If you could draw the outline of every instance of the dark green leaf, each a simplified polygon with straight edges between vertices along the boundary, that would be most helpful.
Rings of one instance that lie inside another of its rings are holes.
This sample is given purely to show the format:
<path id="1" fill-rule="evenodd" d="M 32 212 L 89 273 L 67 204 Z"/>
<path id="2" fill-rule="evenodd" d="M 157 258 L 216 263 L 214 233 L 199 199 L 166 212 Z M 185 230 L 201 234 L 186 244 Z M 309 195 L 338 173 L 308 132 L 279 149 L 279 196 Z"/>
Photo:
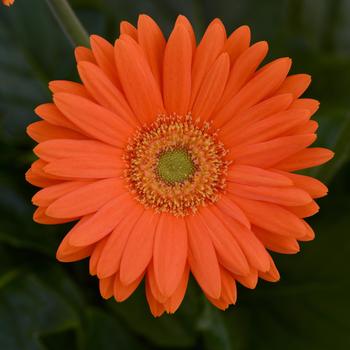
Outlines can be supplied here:
<path id="1" fill-rule="evenodd" d="M 118 319 L 101 310 L 92 308 L 87 310 L 87 329 L 85 330 L 86 336 L 86 350 L 93 350 L 97 349 L 110 350 L 130 350 L 128 349 L 139 350 L 146 349 L 146 347 L 133 336 Z"/>
<path id="2" fill-rule="evenodd" d="M 172 315 L 164 315 L 158 318 L 154 318 L 151 314 L 145 299 L 145 294 L 143 288 L 140 286 L 133 296 L 123 303 L 117 303 L 113 300 L 108 304 L 111 308 L 120 318 L 124 322 L 137 334 L 144 336 L 154 344 L 158 346 L 188 347 L 194 344 L 195 336 L 190 327 L 186 327 L 184 322 L 181 322 L 180 316 L 178 314 Z"/>
<path id="3" fill-rule="evenodd" d="M 79 321 L 77 315 L 71 306 L 58 294 L 34 275 L 23 272 L 15 276 L 0 287 L 0 348 L 8 350 L 32 350 L 43 349 L 38 338 L 43 334 L 57 331 L 61 331 L 77 327 Z"/>
<path id="4" fill-rule="evenodd" d="M 205 301 L 205 306 L 203 312 L 198 321 L 198 329 L 203 332 L 203 336 L 205 344 L 205 348 L 209 350 L 229 350 L 233 348 L 229 332 L 225 324 L 224 320 L 224 316 L 221 311 L 217 309 L 213 306 L 207 301 Z"/>

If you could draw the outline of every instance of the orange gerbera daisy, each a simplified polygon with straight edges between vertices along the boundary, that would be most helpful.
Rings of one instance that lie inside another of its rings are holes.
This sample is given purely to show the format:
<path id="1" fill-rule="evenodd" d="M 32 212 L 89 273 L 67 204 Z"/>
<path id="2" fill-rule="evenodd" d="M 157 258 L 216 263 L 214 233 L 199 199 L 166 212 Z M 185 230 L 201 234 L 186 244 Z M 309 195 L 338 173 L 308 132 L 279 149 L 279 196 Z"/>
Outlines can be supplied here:
<path id="1" fill-rule="evenodd" d="M 250 45 L 250 32 L 247 26 L 240 27 L 227 38 L 224 26 L 218 18 L 211 22 L 198 46 L 191 25 L 185 17 L 179 16 L 167 41 L 151 17 L 140 15 L 137 28 L 126 22 L 121 22 L 121 34 L 114 46 L 99 36 L 91 35 L 91 48 L 77 47 L 76 55 L 81 82 L 53 81 L 48 85 L 53 93 L 53 103 L 40 105 L 35 112 L 43 119 L 28 126 L 28 134 L 39 143 L 33 150 L 38 157 L 26 175 L 28 182 L 43 188 L 33 196 L 33 203 L 38 206 L 33 219 L 39 223 L 50 224 L 78 221 L 62 241 L 57 253 L 58 260 L 68 262 L 90 257 L 90 273 L 99 277 L 101 294 L 105 299 L 114 296 L 118 302 L 128 298 L 144 278 L 147 299 L 154 316 L 176 311 L 184 296 L 191 272 L 207 297 L 217 307 L 224 309 L 236 302 L 236 281 L 249 288 L 254 288 L 259 277 L 269 281 L 278 281 L 279 274 L 267 250 L 288 254 L 299 252 L 298 242 L 314 239 L 314 232 L 303 219 L 316 213 L 319 208 L 314 199 L 326 195 L 327 189 L 319 180 L 293 172 L 321 164 L 332 158 L 333 152 L 323 148 L 308 148 L 316 139 L 317 122 L 310 119 L 318 108 L 318 101 L 300 97 L 310 83 L 310 76 L 305 74 L 288 75 L 291 65 L 291 58 L 280 58 L 260 68 L 269 46 L 263 41 Z"/>
<path id="2" fill-rule="evenodd" d="M 11 6 L 14 2 L 14 0 L 2 0 L 3 4 L 6 6 Z"/>

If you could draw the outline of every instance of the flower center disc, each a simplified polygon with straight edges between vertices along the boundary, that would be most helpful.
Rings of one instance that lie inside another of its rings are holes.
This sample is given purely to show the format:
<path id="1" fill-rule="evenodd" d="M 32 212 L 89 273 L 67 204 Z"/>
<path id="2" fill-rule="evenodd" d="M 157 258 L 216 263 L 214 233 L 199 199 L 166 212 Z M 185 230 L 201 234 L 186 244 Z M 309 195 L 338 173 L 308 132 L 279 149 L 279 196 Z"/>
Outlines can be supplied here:
<path id="1" fill-rule="evenodd" d="M 195 170 L 195 166 L 188 152 L 184 149 L 176 149 L 168 151 L 162 153 L 159 158 L 157 168 L 157 172 L 161 180 L 168 184 L 172 185 L 176 183 L 181 183 L 183 182 L 192 176 Z"/>
<path id="2" fill-rule="evenodd" d="M 161 115 L 153 123 L 138 130 L 126 148 L 124 158 L 126 162 L 125 178 L 131 191 L 137 200 L 147 208 L 152 208 L 158 212 L 167 212 L 177 216 L 186 216 L 197 211 L 199 207 L 216 201 L 226 186 L 226 172 L 229 163 L 226 159 L 227 151 L 217 138 L 215 132 L 211 131 L 209 123 L 200 123 L 199 120 L 194 121 L 190 115 L 183 116 L 173 115 Z"/>

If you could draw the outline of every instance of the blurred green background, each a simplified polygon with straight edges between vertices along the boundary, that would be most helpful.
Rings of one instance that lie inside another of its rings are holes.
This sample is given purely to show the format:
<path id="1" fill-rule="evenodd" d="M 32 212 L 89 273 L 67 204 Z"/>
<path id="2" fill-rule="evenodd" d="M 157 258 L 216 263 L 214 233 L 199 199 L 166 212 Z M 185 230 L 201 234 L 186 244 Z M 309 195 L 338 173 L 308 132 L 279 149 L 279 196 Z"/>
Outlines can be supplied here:
<path id="1" fill-rule="evenodd" d="M 317 233 L 315 241 L 302 245 L 302 252 L 295 256 L 274 255 L 282 277 L 279 283 L 273 284 L 260 281 L 255 291 L 239 288 L 237 305 L 222 313 L 207 303 L 196 285 L 192 280 L 184 302 L 176 314 L 155 319 L 149 313 L 142 287 L 126 303 L 118 304 L 111 300 L 106 302 L 99 296 L 97 280 L 89 276 L 87 261 L 62 265 L 55 260 L 55 251 L 68 227 L 41 226 L 32 222 L 33 207 L 29 201 L 36 189 L 24 182 L 24 174 L 33 159 L 31 151 L 33 144 L 25 133 L 26 126 L 34 120 L 33 107 L 50 99 L 46 83 L 54 79 L 77 79 L 72 47 L 60 30 L 43 0 L 17 0 L 12 8 L 0 7 L 0 350 L 79 349 L 117 350 L 170 349 L 241 350 L 286 349 L 350 349 L 350 297 L 349 293 L 350 221 L 350 6 L 350 0 L 205 0 L 80 0 L 70 1 L 89 33 L 100 34 L 113 41 L 119 33 L 119 22 L 125 18 L 135 24 L 139 13 L 150 14 L 168 34 L 178 13 L 189 16 L 199 36 L 214 17 L 222 18 L 228 32 L 243 24 L 248 24 L 252 30 L 253 41 L 266 40 L 270 43 L 269 60 L 281 56 L 290 56 L 294 59 L 293 73 L 309 72 L 313 77 L 313 84 L 306 95 L 321 100 L 321 108 L 314 118 L 320 122 L 318 144 L 336 150 L 336 159 L 311 173 L 329 184 L 330 195 L 320 201 L 321 211 L 311 222 Z"/>

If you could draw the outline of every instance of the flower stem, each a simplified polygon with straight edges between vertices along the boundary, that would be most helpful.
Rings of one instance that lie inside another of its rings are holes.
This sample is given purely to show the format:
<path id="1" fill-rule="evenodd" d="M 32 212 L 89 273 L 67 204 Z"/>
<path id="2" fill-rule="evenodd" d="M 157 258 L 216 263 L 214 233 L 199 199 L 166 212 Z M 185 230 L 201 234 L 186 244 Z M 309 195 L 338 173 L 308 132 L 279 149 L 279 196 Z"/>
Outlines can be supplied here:
<path id="1" fill-rule="evenodd" d="M 49 7 L 62 29 L 73 46 L 78 46 L 80 45 L 85 46 L 89 46 L 89 39 L 88 35 L 86 31 L 72 9 L 67 0 L 46 0 Z"/>

